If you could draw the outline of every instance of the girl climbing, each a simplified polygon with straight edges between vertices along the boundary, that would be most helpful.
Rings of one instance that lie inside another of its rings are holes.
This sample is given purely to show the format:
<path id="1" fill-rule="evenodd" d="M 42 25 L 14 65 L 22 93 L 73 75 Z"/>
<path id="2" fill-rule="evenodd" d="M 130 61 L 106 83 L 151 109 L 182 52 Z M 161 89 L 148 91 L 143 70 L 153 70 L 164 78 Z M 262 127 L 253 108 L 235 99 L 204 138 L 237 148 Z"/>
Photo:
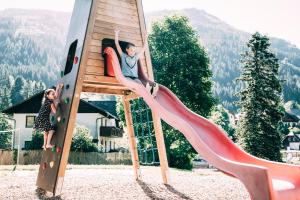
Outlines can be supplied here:
<path id="1" fill-rule="evenodd" d="M 142 84 L 138 77 L 138 61 L 145 51 L 147 47 L 148 43 L 147 38 L 147 34 L 142 50 L 138 53 L 136 53 L 135 45 L 131 43 L 128 43 L 125 49 L 126 53 L 123 52 L 120 46 L 119 41 L 119 34 L 120 30 L 115 30 L 115 44 L 118 52 L 121 58 L 121 62 L 122 72 L 125 77 L 140 84 Z M 150 85 L 149 81 L 148 83 L 147 81 L 146 87 L 147 91 L 149 91 L 153 97 L 155 97 L 159 88 L 158 84 L 154 83 Z"/>
<path id="2" fill-rule="evenodd" d="M 59 93 L 63 86 L 63 84 L 59 84 L 56 88 L 56 90 L 52 89 L 47 89 L 44 93 L 44 97 L 42 101 L 42 105 L 39 112 L 38 116 L 36 118 L 34 125 L 34 129 L 40 131 L 44 132 L 44 140 L 43 147 L 42 147 L 45 151 L 47 148 L 51 148 L 54 146 L 52 145 L 51 144 L 51 140 L 54 133 L 55 128 L 53 124 L 51 124 L 50 119 L 50 113 L 56 113 L 57 106 L 58 102 L 55 100 L 60 96 Z"/>

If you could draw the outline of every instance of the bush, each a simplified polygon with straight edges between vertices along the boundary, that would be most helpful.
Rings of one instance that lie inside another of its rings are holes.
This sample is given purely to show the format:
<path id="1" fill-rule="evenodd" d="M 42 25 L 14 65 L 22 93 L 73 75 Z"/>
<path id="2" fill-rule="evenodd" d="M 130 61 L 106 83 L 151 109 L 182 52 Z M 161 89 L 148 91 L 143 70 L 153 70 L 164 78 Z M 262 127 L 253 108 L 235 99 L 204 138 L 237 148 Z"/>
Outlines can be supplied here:
<path id="1" fill-rule="evenodd" d="M 32 138 L 32 139 L 25 147 L 26 150 L 41 150 L 43 145 L 43 138 L 44 136 L 42 132 L 38 131 L 33 131 Z"/>
<path id="2" fill-rule="evenodd" d="M 4 133 L 0 133 L 0 149 L 10 149 L 12 144 L 12 132 L 2 132 Z M 5 114 L 0 113 L 0 131 L 6 131 L 12 128 L 9 124 L 6 119 L 7 118 Z"/>
<path id="3" fill-rule="evenodd" d="M 73 135 L 71 147 L 71 151 L 80 152 L 98 152 L 98 150 L 97 145 L 92 142 L 92 138 L 90 132 L 86 127 L 78 126 L 77 126 L 75 130 L 75 134 Z"/>

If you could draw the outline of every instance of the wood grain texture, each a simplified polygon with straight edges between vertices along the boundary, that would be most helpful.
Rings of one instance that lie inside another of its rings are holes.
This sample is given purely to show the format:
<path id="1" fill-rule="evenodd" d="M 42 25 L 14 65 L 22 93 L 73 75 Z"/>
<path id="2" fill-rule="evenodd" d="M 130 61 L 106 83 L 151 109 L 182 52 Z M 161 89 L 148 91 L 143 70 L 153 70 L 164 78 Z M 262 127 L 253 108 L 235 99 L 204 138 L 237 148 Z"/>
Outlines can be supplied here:
<path id="1" fill-rule="evenodd" d="M 131 110 L 131 106 L 129 101 L 123 98 L 123 100 L 124 110 L 127 129 L 128 137 L 130 145 L 130 151 L 131 153 L 133 166 L 135 178 L 137 180 L 141 179 L 140 167 L 138 153 L 135 135 L 134 132 L 133 122 Z"/>

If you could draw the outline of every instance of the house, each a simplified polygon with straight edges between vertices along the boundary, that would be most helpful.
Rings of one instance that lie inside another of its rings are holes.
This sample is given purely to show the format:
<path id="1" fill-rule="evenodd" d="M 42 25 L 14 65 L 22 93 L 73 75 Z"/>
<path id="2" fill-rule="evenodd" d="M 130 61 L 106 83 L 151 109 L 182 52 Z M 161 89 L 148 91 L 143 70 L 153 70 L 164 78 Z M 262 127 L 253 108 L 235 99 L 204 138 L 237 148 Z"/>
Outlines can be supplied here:
<path id="1" fill-rule="evenodd" d="M 296 150 L 300 150 L 300 134 L 296 134 L 291 131 L 283 140 L 282 142 L 285 149 Z"/>
<path id="2" fill-rule="evenodd" d="M 76 121 L 77 125 L 84 126 L 89 129 L 94 142 L 99 146 L 101 145 L 104 152 L 107 152 L 119 149 L 127 149 L 128 147 L 123 145 L 127 143 L 124 142 L 123 131 L 119 126 L 119 120 L 117 116 L 116 109 L 116 101 L 89 101 L 81 99 L 79 105 L 77 117 Z M 20 129 L 20 143 L 21 148 L 25 148 L 27 142 L 31 141 L 33 129 L 34 122 L 37 115 L 41 106 L 41 102 L 43 97 L 44 92 L 41 92 L 18 104 L 8 108 L 2 111 L 4 113 L 13 115 L 13 119 L 15 122 L 16 129 Z M 16 135 L 14 139 L 15 141 L 19 141 L 18 135 Z M 17 147 L 17 143 L 15 143 L 15 148 Z"/>

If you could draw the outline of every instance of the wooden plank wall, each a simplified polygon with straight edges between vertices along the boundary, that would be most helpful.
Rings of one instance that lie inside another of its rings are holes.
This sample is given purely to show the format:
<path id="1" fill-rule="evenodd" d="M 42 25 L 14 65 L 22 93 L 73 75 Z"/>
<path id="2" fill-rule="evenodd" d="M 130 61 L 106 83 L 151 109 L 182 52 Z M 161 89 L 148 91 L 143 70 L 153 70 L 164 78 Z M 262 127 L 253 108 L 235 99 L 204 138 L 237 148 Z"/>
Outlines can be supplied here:
<path id="1" fill-rule="evenodd" d="M 127 90 L 126 88 L 120 85 L 114 77 L 110 77 L 104 76 L 104 59 L 102 55 L 102 40 L 106 38 L 110 39 L 114 39 L 114 30 L 119 29 L 120 31 L 119 40 L 134 43 L 137 48 L 137 53 L 142 48 L 143 44 L 141 26 L 144 22 L 140 23 L 140 17 L 138 12 L 142 12 L 138 8 L 137 0 L 95 0 L 94 4 L 97 8 L 93 20 L 90 21 L 93 27 L 93 31 L 91 34 L 92 39 L 88 45 L 88 59 L 86 65 L 86 69 L 84 81 L 83 90 L 89 92 L 99 92 L 115 94 L 122 94 L 122 91 Z M 145 72 L 148 72 L 146 59 L 145 56 L 141 58 L 141 62 L 144 68 Z M 100 88 L 98 90 L 94 88 Z"/>

